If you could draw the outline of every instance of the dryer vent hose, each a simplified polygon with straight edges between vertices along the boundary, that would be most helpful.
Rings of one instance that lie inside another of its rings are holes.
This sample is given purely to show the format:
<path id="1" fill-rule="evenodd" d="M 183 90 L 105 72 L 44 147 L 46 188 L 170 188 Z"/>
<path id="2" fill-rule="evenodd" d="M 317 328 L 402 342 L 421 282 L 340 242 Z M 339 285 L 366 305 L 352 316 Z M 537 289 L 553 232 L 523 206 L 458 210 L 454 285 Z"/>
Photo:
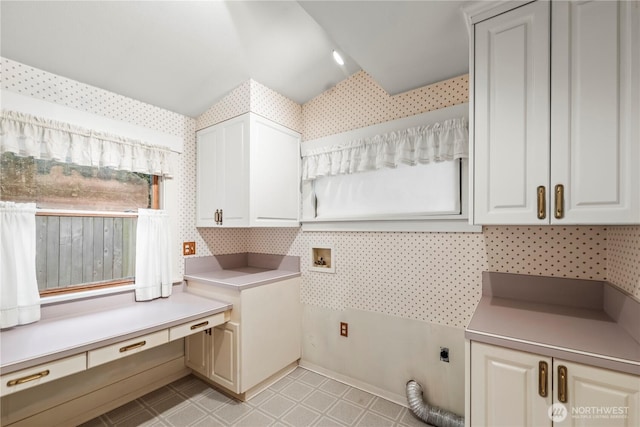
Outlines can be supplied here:
<path id="1" fill-rule="evenodd" d="M 419 383 L 413 380 L 409 380 L 406 386 L 406 393 L 410 410 L 418 418 L 430 425 L 437 427 L 464 427 L 464 418 L 451 412 L 444 410 L 440 408 L 428 405 L 423 399 L 423 390 Z"/>

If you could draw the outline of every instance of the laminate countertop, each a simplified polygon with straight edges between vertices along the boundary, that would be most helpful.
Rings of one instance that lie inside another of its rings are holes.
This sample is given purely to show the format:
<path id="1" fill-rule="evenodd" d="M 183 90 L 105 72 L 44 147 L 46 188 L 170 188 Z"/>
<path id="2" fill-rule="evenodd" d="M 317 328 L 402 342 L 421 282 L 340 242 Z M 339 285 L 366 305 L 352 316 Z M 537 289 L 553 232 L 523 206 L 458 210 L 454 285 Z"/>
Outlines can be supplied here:
<path id="1" fill-rule="evenodd" d="M 185 259 L 184 281 L 195 281 L 216 286 L 237 290 L 243 290 L 291 278 L 300 276 L 299 257 L 279 255 L 246 253 Z"/>
<path id="2" fill-rule="evenodd" d="M 112 297 L 110 302 L 91 303 L 86 301 L 72 303 L 81 308 L 76 312 L 70 309 L 68 315 L 59 315 L 30 324 L 0 331 L 0 338 L 2 349 L 0 356 L 0 374 L 5 374 L 87 351 L 175 326 L 232 309 L 231 304 L 180 291 L 175 292 L 169 297 L 143 302 L 135 302 L 131 295 Z"/>
<path id="3" fill-rule="evenodd" d="M 504 273 L 483 273 L 483 295 L 465 332 L 467 339 L 605 368 L 640 375 L 640 303 L 606 282 L 530 276 Z"/>

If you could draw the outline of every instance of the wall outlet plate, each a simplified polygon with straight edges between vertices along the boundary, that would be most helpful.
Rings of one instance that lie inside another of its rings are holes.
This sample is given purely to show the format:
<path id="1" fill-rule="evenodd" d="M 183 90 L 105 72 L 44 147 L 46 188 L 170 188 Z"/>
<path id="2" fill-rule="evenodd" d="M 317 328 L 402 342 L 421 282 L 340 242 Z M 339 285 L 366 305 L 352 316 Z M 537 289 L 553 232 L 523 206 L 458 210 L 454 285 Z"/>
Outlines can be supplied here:
<path id="1" fill-rule="evenodd" d="M 186 256 L 191 255 L 195 255 L 196 251 L 196 246 L 195 242 L 183 242 L 183 255 Z"/>

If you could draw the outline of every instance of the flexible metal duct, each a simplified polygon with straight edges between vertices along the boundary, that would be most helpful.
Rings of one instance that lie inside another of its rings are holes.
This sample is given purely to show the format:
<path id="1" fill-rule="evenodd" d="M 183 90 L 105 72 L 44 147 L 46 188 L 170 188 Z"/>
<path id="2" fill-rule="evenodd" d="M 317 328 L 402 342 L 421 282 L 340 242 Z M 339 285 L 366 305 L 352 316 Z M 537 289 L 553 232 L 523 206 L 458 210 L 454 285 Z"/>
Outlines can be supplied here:
<path id="1" fill-rule="evenodd" d="M 426 423 L 438 427 L 464 427 L 464 419 L 465 418 L 440 408 L 428 405 L 423 399 L 423 390 L 419 383 L 413 380 L 409 380 L 406 386 L 406 393 L 410 410 L 417 417 Z"/>

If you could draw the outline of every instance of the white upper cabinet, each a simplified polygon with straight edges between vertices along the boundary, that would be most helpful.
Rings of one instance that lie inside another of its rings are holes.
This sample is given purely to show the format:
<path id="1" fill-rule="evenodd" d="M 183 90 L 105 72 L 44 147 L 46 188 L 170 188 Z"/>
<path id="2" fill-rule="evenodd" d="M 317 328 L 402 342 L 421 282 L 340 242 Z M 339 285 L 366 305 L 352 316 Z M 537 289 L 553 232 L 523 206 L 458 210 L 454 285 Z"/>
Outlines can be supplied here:
<path id="1" fill-rule="evenodd" d="M 543 1 L 530 4 L 479 23 L 475 27 L 475 85 L 474 110 L 475 119 L 474 161 L 475 179 L 474 204 L 475 224 L 529 223 L 537 218 L 537 187 L 549 185 L 549 132 L 550 128 L 549 71 L 549 2 Z"/>
<path id="2" fill-rule="evenodd" d="M 299 227 L 299 208 L 300 134 L 252 113 L 246 114 L 201 130 L 197 132 L 197 227 Z"/>
<path id="3" fill-rule="evenodd" d="M 639 24 L 640 8 L 634 2 L 616 1 L 536 1 L 474 24 L 472 50 L 474 135 L 473 148 L 473 223 L 478 224 L 640 224 L 640 41 Z"/>
<path id="4" fill-rule="evenodd" d="M 640 73 L 640 27 L 639 22 L 640 8 L 637 2 L 620 1 L 552 2 L 551 89 L 551 183 L 555 197 L 556 186 L 564 185 L 564 199 L 563 212 L 557 214 L 555 200 L 552 222 L 585 223 L 640 223 L 640 217 Z"/>

